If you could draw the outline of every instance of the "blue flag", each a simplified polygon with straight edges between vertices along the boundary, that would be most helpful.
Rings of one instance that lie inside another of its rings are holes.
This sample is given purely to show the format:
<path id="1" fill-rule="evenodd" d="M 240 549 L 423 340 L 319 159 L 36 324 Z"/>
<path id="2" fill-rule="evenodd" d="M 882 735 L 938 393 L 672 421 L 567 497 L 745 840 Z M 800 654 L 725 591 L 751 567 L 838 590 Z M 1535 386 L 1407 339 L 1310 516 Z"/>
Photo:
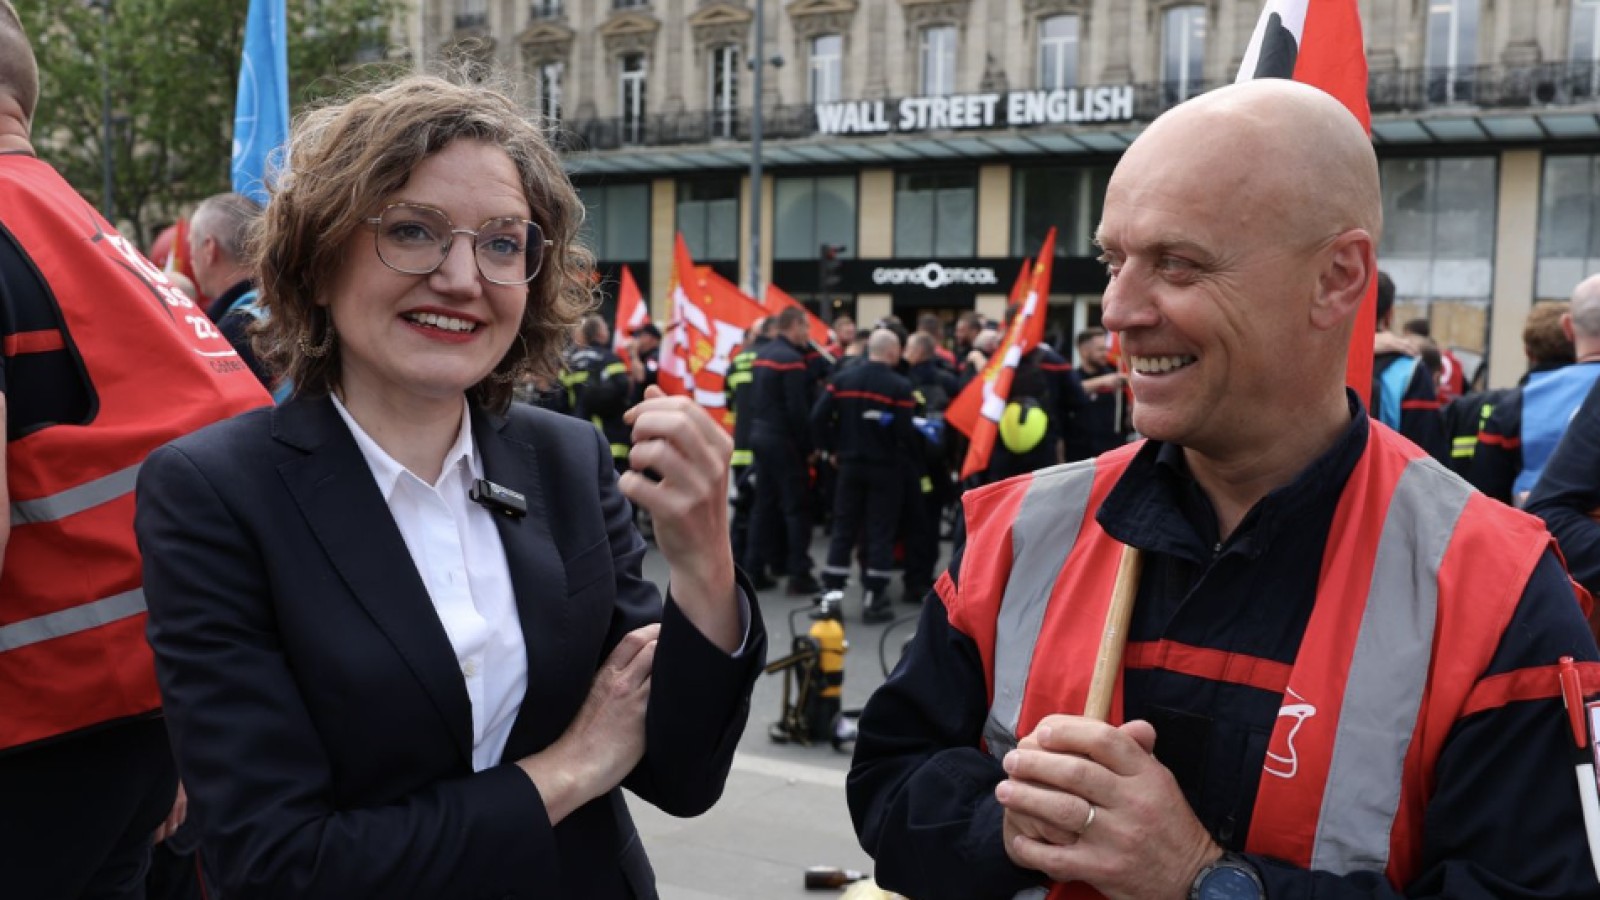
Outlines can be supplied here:
<path id="1" fill-rule="evenodd" d="M 287 160 L 282 157 L 289 129 L 285 8 L 283 0 L 250 0 L 248 11 L 235 113 L 231 171 L 233 190 L 264 204 L 268 200 L 265 186 L 269 163 L 275 172 L 286 167 Z"/>

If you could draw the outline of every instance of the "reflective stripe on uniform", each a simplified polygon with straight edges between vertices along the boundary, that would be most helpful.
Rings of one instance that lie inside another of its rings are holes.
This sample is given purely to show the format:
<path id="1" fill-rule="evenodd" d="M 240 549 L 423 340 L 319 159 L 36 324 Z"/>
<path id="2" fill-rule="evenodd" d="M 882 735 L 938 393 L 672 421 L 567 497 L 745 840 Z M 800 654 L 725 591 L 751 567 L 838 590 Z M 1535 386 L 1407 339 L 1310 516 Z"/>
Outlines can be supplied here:
<path id="1" fill-rule="evenodd" d="M 7 652 L 41 642 L 85 631 L 143 613 L 147 607 L 142 589 L 135 589 L 93 602 L 0 627 L 0 652 Z"/>
<path id="2" fill-rule="evenodd" d="M 617 362 L 606 366 L 601 373 L 601 378 L 609 378 L 618 375 L 625 375 L 629 372 L 625 363 Z"/>
<path id="3" fill-rule="evenodd" d="M 735 449 L 732 454 L 730 464 L 733 466 L 748 466 L 753 464 L 753 451 L 748 449 Z"/>
<path id="4" fill-rule="evenodd" d="M 994 698 L 983 732 L 991 754 L 998 759 L 1017 745 L 1016 731 L 1037 641 L 1053 588 L 1070 551 L 1076 543 L 1092 487 L 1094 471 L 1092 460 L 1034 474 L 1012 529 L 1012 568 L 1003 593 L 997 620 L 994 668 Z"/>
<path id="5" fill-rule="evenodd" d="M 1312 869 L 1337 872 L 1384 871 L 1389 863 L 1392 830 L 1401 799 L 1405 756 L 1419 717 L 1430 670 L 1438 602 L 1438 567 L 1473 490 L 1423 457 L 1408 463 L 1393 493 L 1381 533 L 1367 601 L 1350 664 L 1313 848 Z"/>
<path id="6" fill-rule="evenodd" d="M 1453 438 L 1451 454 L 1453 458 L 1464 459 L 1471 459 L 1475 454 L 1475 450 L 1478 442 L 1477 434 L 1458 437 Z"/>
<path id="7" fill-rule="evenodd" d="M 11 503 L 10 522 L 13 527 L 61 520 L 126 495 L 134 490 L 141 464 L 135 464 L 92 481 L 50 496 Z"/>
<path id="8" fill-rule="evenodd" d="M 625 459 L 629 457 L 630 451 L 630 445 L 625 443 L 610 443 L 611 453 L 614 459 Z"/>

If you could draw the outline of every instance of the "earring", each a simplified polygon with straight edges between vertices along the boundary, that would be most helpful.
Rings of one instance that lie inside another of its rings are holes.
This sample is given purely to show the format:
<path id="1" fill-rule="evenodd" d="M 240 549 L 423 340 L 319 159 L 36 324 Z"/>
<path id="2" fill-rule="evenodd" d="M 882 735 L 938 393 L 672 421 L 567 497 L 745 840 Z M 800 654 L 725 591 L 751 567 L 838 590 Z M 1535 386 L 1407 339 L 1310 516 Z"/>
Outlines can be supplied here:
<path id="1" fill-rule="evenodd" d="M 326 323 L 324 334 L 320 342 L 314 345 L 309 342 L 306 336 L 300 337 L 297 342 L 299 348 L 303 354 L 314 359 L 321 359 L 329 353 L 335 343 L 335 331 L 329 318 Z"/>

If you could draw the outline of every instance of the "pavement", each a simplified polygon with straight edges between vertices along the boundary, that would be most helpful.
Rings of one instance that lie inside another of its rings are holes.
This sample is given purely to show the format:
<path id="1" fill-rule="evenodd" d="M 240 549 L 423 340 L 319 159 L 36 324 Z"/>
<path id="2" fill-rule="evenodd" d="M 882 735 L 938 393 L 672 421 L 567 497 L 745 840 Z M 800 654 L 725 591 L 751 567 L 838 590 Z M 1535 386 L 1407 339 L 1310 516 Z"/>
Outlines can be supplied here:
<path id="1" fill-rule="evenodd" d="M 628 802 L 656 873 L 661 900 L 759 900 L 827 896 L 803 888 L 803 872 L 810 865 L 825 865 L 870 872 L 873 864 L 856 840 L 843 791 L 850 758 L 826 745 L 805 746 L 774 744 L 766 730 L 780 715 L 783 685 L 781 673 L 760 676 L 752 697 L 752 709 L 721 800 L 707 814 L 691 819 L 672 818 L 629 794 Z M 899 619 L 887 624 L 867 625 L 861 621 L 859 579 L 852 579 L 844 604 L 847 641 L 843 707 L 860 708 L 885 677 L 884 666 L 898 658 L 899 648 L 911 635 L 919 605 L 898 601 L 898 578 L 890 589 Z M 781 584 L 758 597 L 769 634 L 769 660 L 786 654 L 791 643 L 789 612 L 810 609 L 810 598 L 787 598 Z M 668 577 L 664 561 L 652 550 L 644 564 L 645 575 L 664 588 Z M 826 543 L 820 532 L 812 547 L 812 558 L 819 567 L 825 557 Z M 794 620 L 802 634 L 811 622 L 801 612 Z M 942 546 L 941 571 L 950 550 L 947 542 Z"/>

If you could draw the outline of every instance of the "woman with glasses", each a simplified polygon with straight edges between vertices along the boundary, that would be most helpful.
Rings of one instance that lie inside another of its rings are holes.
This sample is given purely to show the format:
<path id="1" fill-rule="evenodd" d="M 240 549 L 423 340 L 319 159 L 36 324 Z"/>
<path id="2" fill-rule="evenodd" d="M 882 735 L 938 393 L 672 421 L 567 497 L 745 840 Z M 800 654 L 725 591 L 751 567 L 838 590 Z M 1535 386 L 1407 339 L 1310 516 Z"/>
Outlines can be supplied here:
<path id="1" fill-rule="evenodd" d="M 555 155 L 513 102 L 490 90 L 418 76 L 303 117 L 290 143 L 293 168 L 273 190 L 256 254 L 264 320 L 255 339 L 261 355 L 297 386 L 286 404 L 233 419 L 157 450 L 139 475 L 137 520 L 153 646 L 165 707 L 206 870 L 227 898 L 655 897 L 654 878 L 618 788 L 623 787 L 675 816 L 702 813 L 720 796 L 766 646 L 751 587 L 736 576 L 727 539 L 726 487 L 730 440 L 696 405 L 654 393 L 629 413 L 635 436 L 631 471 L 616 475 L 605 440 L 589 423 L 509 402 L 518 378 L 554 376 L 565 337 L 590 305 L 591 256 L 575 242 L 583 210 Z M 666 600 L 640 575 L 645 546 L 631 525 L 629 500 L 651 511 L 672 582 Z"/>

